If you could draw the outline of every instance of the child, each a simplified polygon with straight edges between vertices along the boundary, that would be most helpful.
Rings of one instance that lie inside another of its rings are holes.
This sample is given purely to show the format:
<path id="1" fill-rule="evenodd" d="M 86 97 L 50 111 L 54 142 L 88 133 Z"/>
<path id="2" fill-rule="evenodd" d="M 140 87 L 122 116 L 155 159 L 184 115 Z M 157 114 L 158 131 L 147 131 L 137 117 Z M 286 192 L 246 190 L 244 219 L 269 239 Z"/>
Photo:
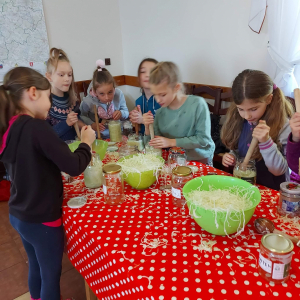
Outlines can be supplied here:
<path id="1" fill-rule="evenodd" d="M 73 70 L 70 64 L 70 62 L 66 54 L 63 50 L 55 48 L 50 49 L 50 56 L 47 62 L 47 71 L 46 76 L 50 82 L 52 87 L 51 88 L 52 106 L 46 120 L 53 128 L 58 135 L 63 141 L 70 140 L 74 140 L 76 136 L 76 132 L 73 126 L 77 121 L 80 129 L 85 125 L 79 118 L 79 104 L 74 88 L 74 83 Z"/>
<path id="2" fill-rule="evenodd" d="M 292 133 L 290 135 L 288 139 L 287 148 L 287 161 L 289 166 L 292 171 L 291 176 L 291 180 L 300 183 L 299 168 L 299 164 L 300 142 L 300 113 L 296 112 L 290 120 L 290 125 Z"/>
<path id="3" fill-rule="evenodd" d="M 91 125 L 94 130 L 97 131 L 95 120 L 94 110 L 93 108 L 96 104 L 98 115 L 101 120 L 124 120 L 128 118 L 129 114 L 128 107 L 127 109 L 125 98 L 121 90 L 117 88 L 114 79 L 107 69 L 104 68 L 104 62 L 101 60 L 97 60 L 96 63 L 97 67 L 94 72 L 92 81 L 89 86 L 88 91 L 88 96 L 84 98 L 80 106 L 81 114 L 82 119 L 86 124 Z M 103 124 L 99 124 L 99 128 L 102 133 L 104 139 L 109 137 L 109 133 Z"/>
<path id="4" fill-rule="evenodd" d="M 137 99 L 135 103 L 138 110 L 132 110 L 130 113 L 130 121 L 133 123 L 141 124 L 140 129 L 140 133 L 144 135 L 145 127 L 143 121 L 143 114 L 150 110 L 155 118 L 156 110 L 160 109 L 160 106 L 155 99 L 150 89 L 149 80 L 151 68 L 152 70 L 158 62 L 152 58 L 145 58 L 140 64 L 138 70 L 138 77 L 142 92 L 142 96 Z"/>
<path id="5" fill-rule="evenodd" d="M 145 127 L 146 140 L 150 140 L 149 133 L 149 124 L 154 123 L 155 138 L 148 143 L 155 148 L 164 148 L 177 146 L 185 149 L 188 160 L 194 160 L 211 165 L 215 147 L 210 134 L 211 127 L 210 122 L 210 116 L 207 104 L 203 98 L 191 95 L 187 96 L 182 93 L 182 84 L 179 77 L 179 71 L 176 65 L 171 62 L 160 62 L 151 70 L 150 77 L 150 88 L 157 101 L 162 107 L 156 113 L 155 121 L 152 112 L 145 113 L 143 116 Z"/>
<path id="6" fill-rule="evenodd" d="M 18 67 L 5 74 L 4 85 L 0 86 L 0 160 L 4 163 L 11 180 L 11 194 L 9 202 L 10 222 L 20 235 L 28 257 L 29 265 L 29 289 L 32 299 L 60 300 L 60 278 L 64 245 L 64 235 L 61 217 L 62 213 L 63 187 L 61 176 L 61 170 L 73 176 L 77 176 L 83 172 L 91 160 L 91 145 L 95 138 L 95 133 L 90 126 L 84 126 L 81 132 L 82 142 L 73 154 L 65 143 L 61 140 L 45 120 L 51 106 L 50 97 L 50 82 L 40 74 L 32 69 L 24 67 Z"/>
<path id="7" fill-rule="evenodd" d="M 259 143 L 254 152 L 253 157 L 256 161 L 257 175 L 257 183 L 279 191 L 280 183 L 289 179 L 289 170 L 285 155 L 285 149 L 290 131 L 288 118 L 290 118 L 293 110 L 291 105 L 286 99 L 279 88 L 275 85 L 270 77 L 266 74 L 260 71 L 254 70 L 245 70 L 235 78 L 232 88 L 233 101 L 227 113 L 226 119 L 221 132 L 221 137 L 222 141 L 228 149 L 235 151 L 224 155 L 222 162 L 224 166 L 232 166 L 236 163 L 237 156 L 241 157 L 245 157 L 250 144 L 253 137 L 257 138 Z M 266 124 L 258 122 L 265 119 Z"/>

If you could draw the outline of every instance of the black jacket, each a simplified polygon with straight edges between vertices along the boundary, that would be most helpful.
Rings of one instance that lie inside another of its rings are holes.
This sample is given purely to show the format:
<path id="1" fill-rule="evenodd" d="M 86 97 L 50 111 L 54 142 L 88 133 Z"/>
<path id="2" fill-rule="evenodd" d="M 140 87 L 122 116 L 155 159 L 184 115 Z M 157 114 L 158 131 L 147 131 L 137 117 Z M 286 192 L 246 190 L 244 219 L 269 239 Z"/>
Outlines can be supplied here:
<path id="1" fill-rule="evenodd" d="M 22 115 L 12 124 L 7 137 L 6 146 L 4 150 L 0 155 L 0 159 L 4 164 L 11 179 L 11 194 L 9 202 L 9 213 L 23 221 L 37 223 L 49 222 L 54 221 L 60 218 L 62 213 L 63 189 L 63 185 L 61 175 L 61 170 L 73 176 L 79 175 L 85 170 L 91 159 L 90 147 L 86 143 L 81 143 L 77 150 L 73 154 L 69 149 L 68 145 L 59 138 L 52 128 L 46 121 L 33 118 L 27 115 Z"/>

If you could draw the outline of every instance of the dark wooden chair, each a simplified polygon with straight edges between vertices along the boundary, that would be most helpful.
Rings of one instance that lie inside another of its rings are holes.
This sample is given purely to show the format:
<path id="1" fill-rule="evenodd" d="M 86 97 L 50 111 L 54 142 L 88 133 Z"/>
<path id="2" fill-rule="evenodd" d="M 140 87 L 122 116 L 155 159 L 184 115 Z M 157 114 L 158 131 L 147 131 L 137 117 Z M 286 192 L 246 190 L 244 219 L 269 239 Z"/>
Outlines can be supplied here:
<path id="1" fill-rule="evenodd" d="M 85 97 L 87 96 L 87 92 L 89 85 L 91 81 L 92 80 L 87 80 L 83 81 L 79 81 L 75 82 L 75 92 L 77 93 L 79 100 L 81 100 L 80 95 L 80 93 L 83 93 Z"/>

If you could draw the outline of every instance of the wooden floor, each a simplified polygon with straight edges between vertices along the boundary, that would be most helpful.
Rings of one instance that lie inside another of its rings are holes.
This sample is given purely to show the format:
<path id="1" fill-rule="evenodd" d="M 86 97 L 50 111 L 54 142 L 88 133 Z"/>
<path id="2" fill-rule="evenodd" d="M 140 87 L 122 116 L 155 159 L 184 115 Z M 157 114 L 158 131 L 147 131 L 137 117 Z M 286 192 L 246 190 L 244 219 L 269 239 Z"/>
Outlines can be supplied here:
<path id="1" fill-rule="evenodd" d="M 28 267 L 27 256 L 18 233 L 13 229 L 9 222 L 8 206 L 8 202 L 0 202 L 0 292 L 0 300 L 12 300 L 16 299 L 21 300 L 30 300 L 27 281 L 28 279 Z M 84 279 L 82 277 L 70 262 L 66 255 L 64 253 L 61 282 L 61 292 L 64 299 L 69 298 L 73 298 L 76 300 L 86 300 Z"/>

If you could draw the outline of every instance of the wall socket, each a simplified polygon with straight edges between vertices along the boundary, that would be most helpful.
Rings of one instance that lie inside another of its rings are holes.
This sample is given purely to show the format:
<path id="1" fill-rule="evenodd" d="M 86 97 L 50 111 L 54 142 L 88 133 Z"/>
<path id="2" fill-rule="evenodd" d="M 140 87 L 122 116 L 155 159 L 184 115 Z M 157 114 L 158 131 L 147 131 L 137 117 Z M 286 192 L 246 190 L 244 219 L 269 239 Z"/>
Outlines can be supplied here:
<path id="1" fill-rule="evenodd" d="M 105 65 L 111 65 L 111 61 L 110 58 L 105 58 Z"/>

